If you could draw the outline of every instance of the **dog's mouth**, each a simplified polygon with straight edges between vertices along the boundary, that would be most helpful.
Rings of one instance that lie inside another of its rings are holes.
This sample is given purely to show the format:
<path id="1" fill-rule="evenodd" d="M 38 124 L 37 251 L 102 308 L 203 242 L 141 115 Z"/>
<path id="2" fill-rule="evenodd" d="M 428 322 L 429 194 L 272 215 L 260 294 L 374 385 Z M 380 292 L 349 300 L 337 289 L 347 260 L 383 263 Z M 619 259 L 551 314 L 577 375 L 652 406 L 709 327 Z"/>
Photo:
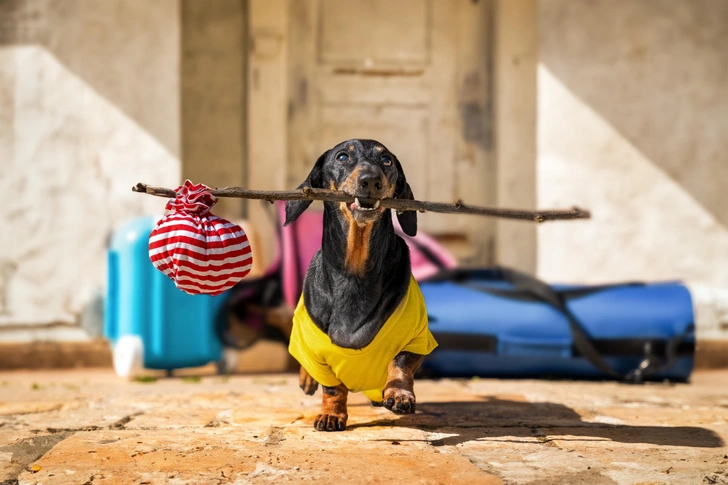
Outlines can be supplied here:
<path id="1" fill-rule="evenodd" d="M 373 204 L 369 204 L 361 202 L 357 196 L 354 202 L 349 205 L 349 209 L 352 211 L 358 210 L 359 211 L 374 211 L 378 209 L 385 209 L 380 207 L 380 200 L 376 200 Z"/>
<path id="2" fill-rule="evenodd" d="M 357 221 L 362 222 L 370 221 L 376 219 L 384 212 L 385 208 L 380 206 L 380 200 L 377 200 L 373 203 L 363 203 L 357 196 L 354 202 L 348 205 L 349 210 Z"/>

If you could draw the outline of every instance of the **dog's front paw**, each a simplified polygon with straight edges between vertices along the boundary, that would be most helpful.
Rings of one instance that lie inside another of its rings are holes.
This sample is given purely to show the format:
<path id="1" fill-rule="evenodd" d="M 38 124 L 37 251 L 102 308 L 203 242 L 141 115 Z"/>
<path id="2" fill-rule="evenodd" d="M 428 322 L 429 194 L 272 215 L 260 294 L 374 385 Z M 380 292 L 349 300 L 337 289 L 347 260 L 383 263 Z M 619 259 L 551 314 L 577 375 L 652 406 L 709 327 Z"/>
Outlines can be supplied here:
<path id="1" fill-rule="evenodd" d="M 397 414 L 412 414 L 415 412 L 416 404 L 416 398 L 413 392 L 404 389 L 394 388 L 387 388 L 384 392 L 383 398 L 384 407 Z"/>
<path id="2" fill-rule="evenodd" d="M 348 414 L 319 414 L 314 421 L 314 428 L 319 431 L 344 431 L 346 428 L 346 423 L 348 418 Z"/>

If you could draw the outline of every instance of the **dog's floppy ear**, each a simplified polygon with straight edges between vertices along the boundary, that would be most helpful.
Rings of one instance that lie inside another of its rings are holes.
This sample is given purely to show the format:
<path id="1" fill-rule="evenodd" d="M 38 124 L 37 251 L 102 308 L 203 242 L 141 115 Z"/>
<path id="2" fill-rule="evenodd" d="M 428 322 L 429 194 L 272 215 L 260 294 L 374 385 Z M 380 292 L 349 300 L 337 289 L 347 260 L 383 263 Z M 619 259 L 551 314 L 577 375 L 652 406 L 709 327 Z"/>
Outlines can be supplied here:
<path id="1" fill-rule="evenodd" d="M 398 173 L 394 197 L 400 199 L 406 199 L 413 200 L 415 199 L 411 188 L 407 182 L 406 177 L 399 161 L 396 159 L 396 165 Z M 404 232 L 409 236 L 414 237 L 417 232 L 417 211 L 403 211 L 397 213 L 398 220 Z"/>
<path id="2" fill-rule="evenodd" d="M 298 186 L 297 189 L 310 188 L 323 188 L 323 165 L 330 150 L 326 150 L 317 160 L 305 181 Z M 286 201 L 286 219 L 284 226 L 296 221 L 301 214 L 311 205 L 312 200 L 295 200 L 295 201 Z"/>

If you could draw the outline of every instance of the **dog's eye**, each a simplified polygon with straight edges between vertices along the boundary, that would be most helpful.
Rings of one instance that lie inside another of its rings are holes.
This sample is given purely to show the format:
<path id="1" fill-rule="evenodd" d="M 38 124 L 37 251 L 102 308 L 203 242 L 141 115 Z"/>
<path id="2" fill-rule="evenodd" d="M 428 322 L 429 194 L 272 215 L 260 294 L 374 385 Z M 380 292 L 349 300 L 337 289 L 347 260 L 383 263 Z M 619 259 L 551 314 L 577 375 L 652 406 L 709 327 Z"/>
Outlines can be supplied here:
<path id="1" fill-rule="evenodd" d="M 346 163 L 348 162 L 350 158 L 348 154 L 344 153 L 341 153 L 337 155 L 336 160 L 342 163 Z"/>
<path id="2" fill-rule="evenodd" d="M 390 157 L 385 155 L 381 157 L 382 164 L 386 167 L 388 167 L 392 165 L 392 161 Z"/>

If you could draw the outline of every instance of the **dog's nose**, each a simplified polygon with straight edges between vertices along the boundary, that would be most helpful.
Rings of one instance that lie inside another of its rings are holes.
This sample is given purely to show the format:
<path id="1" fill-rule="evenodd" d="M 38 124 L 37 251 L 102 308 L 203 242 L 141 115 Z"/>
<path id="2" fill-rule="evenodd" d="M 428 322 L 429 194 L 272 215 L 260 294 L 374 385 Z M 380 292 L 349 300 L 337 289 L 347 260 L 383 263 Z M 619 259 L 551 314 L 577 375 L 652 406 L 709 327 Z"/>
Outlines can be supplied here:
<path id="1" fill-rule="evenodd" d="M 369 171 L 360 173 L 358 180 L 358 184 L 360 189 L 364 189 L 370 193 L 376 193 L 381 191 L 383 185 L 382 182 L 382 175 Z"/>

